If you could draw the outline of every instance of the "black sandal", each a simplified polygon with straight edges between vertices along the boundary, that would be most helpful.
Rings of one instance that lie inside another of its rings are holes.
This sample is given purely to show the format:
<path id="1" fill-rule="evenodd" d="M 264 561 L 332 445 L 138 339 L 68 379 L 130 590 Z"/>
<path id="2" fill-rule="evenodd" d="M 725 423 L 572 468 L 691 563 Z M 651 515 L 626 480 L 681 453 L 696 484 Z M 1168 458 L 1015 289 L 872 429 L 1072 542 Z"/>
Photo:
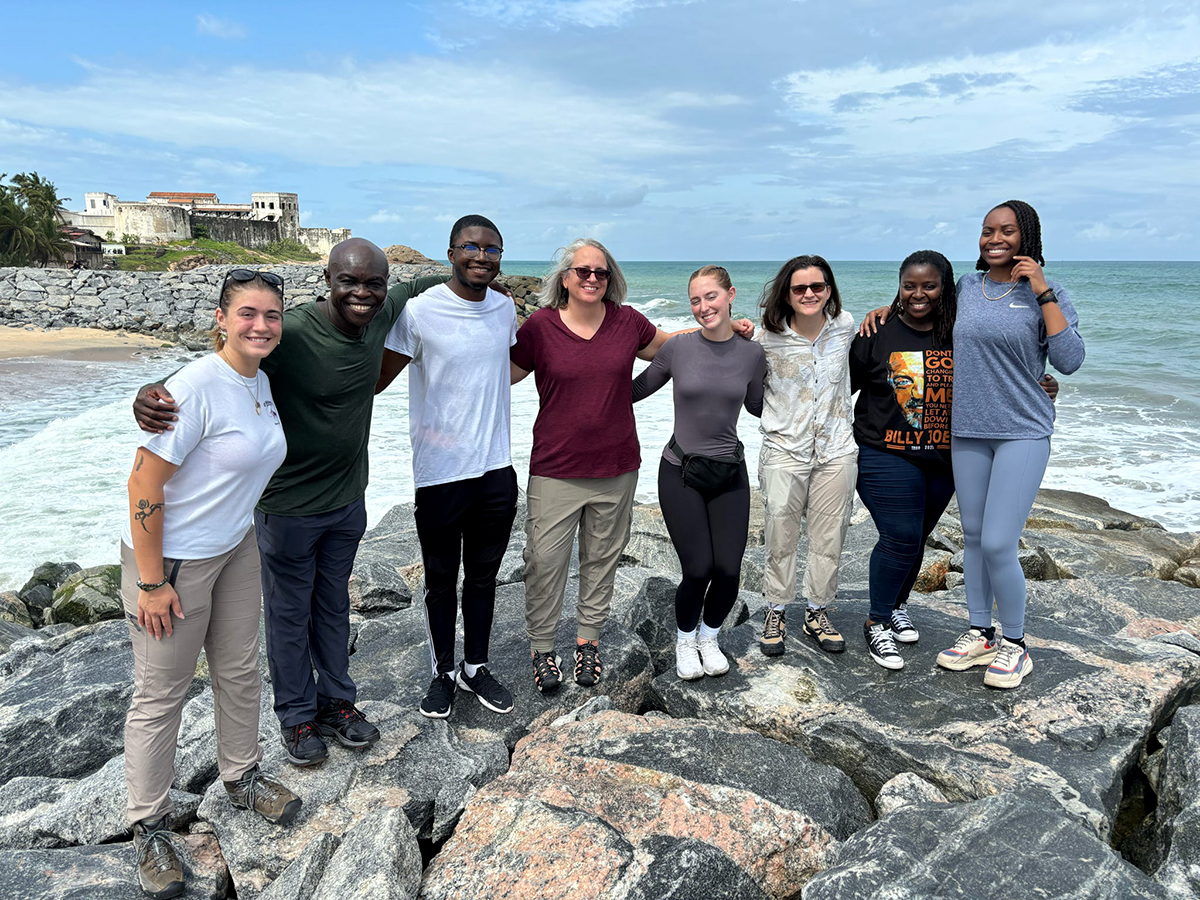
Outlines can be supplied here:
<path id="1" fill-rule="evenodd" d="M 575 650 L 576 665 L 574 671 L 574 679 L 577 684 L 586 687 L 594 686 L 600 679 L 602 669 L 598 653 L 598 645 L 588 642 L 583 644 L 577 644 Z"/>
<path id="2" fill-rule="evenodd" d="M 553 650 L 546 653 L 532 651 L 532 661 L 535 685 L 539 691 L 544 693 L 553 691 L 559 686 L 561 679 L 560 661 Z"/>

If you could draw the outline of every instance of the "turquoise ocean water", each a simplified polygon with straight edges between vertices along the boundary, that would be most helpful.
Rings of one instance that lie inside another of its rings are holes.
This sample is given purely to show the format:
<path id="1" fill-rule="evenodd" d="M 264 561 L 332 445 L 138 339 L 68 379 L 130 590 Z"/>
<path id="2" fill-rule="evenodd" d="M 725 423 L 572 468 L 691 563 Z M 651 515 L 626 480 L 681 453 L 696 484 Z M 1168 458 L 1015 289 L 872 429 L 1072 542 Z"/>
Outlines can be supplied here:
<path id="1" fill-rule="evenodd" d="M 1122 509 L 1153 517 L 1172 530 L 1200 530 L 1200 349 L 1192 322 L 1200 303 L 1200 262 L 1070 262 L 1047 265 L 1047 275 L 1068 287 L 1079 314 L 1088 357 L 1080 371 L 1063 381 L 1052 458 L 1044 486 L 1095 493 Z M 47 559 L 71 559 L 90 565 L 116 561 L 125 486 L 137 436 L 128 407 L 135 387 L 176 368 L 181 355 L 173 352 L 128 362 L 104 363 L 38 359 L 0 361 L 0 467 L 6 487 L 0 495 L 0 590 L 19 586 L 36 564 Z M 413 499 L 407 428 L 407 384 L 403 377 L 376 401 L 371 448 L 372 474 L 367 500 L 372 525 L 394 504 Z M 692 325 L 686 297 L 687 278 L 702 262 L 633 262 L 622 265 L 629 284 L 629 302 L 664 330 Z M 895 262 L 833 262 L 845 307 L 858 319 L 867 311 L 893 299 L 897 277 Z M 656 459 L 671 430 L 670 391 L 666 389 L 636 407 L 644 468 L 638 497 L 654 498 Z M 521 481 L 525 481 L 537 402 L 532 378 L 513 389 L 513 456 Z M 738 291 L 734 312 L 754 318 L 760 288 L 776 271 L 778 262 L 720 262 L 728 268 Z M 743 415 L 741 432 L 753 470 L 759 444 L 756 421 Z M 504 261 L 505 273 L 542 275 L 546 262 Z M 955 262 L 956 274 L 971 270 L 973 263 Z"/>

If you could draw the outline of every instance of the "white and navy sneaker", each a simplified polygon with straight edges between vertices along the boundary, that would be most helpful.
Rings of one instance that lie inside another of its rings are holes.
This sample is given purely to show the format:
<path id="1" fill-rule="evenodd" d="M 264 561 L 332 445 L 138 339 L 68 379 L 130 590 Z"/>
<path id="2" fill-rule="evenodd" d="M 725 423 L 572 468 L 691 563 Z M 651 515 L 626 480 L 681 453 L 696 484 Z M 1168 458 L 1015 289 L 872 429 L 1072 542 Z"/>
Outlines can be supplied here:
<path id="1" fill-rule="evenodd" d="M 1026 648 L 1007 639 L 1002 639 L 999 649 L 984 675 L 984 684 L 991 687 L 1009 689 L 1018 687 L 1025 676 L 1031 673 L 1033 667 L 1031 659 Z"/>
<path id="2" fill-rule="evenodd" d="M 864 623 L 864 634 L 870 656 L 878 665 L 891 670 L 898 670 L 904 667 L 904 661 L 897 649 L 893 635 L 887 623 L 879 622 L 874 624 Z"/>
<path id="3" fill-rule="evenodd" d="M 977 665 L 990 665 L 998 652 L 998 642 L 994 638 L 990 640 L 978 628 L 971 628 L 960 635 L 953 646 L 940 652 L 936 659 L 937 664 L 944 668 L 956 671 L 962 671 Z"/>
<path id="4" fill-rule="evenodd" d="M 919 638 L 919 633 L 913 624 L 908 614 L 907 600 L 893 609 L 890 620 L 891 630 L 895 640 L 902 643 L 916 643 Z"/>
<path id="5" fill-rule="evenodd" d="M 460 664 L 456 677 L 457 686 L 475 695 L 483 706 L 496 713 L 510 713 L 514 707 L 512 693 L 490 673 L 485 665 L 480 665 L 473 677 L 466 674 L 465 664 Z"/>

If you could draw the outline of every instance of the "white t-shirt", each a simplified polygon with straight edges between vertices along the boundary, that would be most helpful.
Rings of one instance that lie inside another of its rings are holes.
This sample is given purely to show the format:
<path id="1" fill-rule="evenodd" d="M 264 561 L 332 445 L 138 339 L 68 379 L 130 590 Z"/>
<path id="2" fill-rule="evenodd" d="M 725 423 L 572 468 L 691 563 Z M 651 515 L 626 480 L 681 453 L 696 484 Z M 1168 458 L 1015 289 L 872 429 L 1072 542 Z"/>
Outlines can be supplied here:
<path id="1" fill-rule="evenodd" d="M 478 477 L 511 464 L 510 427 L 511 423 L 509 349 L 516 341 L 517 317 L 512 299 L 489 288 L 482 301 L 469 301 L 458 296 L 446 285 L 437 285 L 410 301 L 385 341 L 385 347 L 409 357 L 409 413 L 415 487 L 419 488 Z"/>
<path id="2" fill-rule="evenodd" d="M 166 380 L 166 385 L 180 410 L 173 430 L 157 435 L 143 435 L 139 445 L 179 468 L 164 486 L 163 529 L 163 557 L 171 559 L 208 559 L 237 547 L 253 523 L 253 510 L 270 478 L 286 457 L 286 442 L 267 376 L 259 371 L 254 381 L 241 377 L 215 352 L 192 362 Z M 125 519 L 123 539 L 132 547 L 132 527 L 142 527 Z M 261 405 L 261 414 L 255 414 L 254 393 Z"/>

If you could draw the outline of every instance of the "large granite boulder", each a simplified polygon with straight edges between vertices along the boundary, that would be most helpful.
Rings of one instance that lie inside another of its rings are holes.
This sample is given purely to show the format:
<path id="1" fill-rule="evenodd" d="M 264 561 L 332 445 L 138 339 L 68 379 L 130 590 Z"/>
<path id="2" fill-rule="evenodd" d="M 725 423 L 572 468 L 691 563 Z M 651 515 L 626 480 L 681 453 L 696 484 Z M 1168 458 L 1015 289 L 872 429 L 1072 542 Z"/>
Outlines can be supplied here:
<path id="1" fill-rule="evenodd" d="M 18 593 L 23 594 L 38 585 L 45 586 L 52 592 L 56 589 L 70 576 L 80 571 L 81 567 L 76 562 L 63 562 L 59 563 L 47 561 L 37 567 Z"/>
<path id="2" fill-rule="evenodd" d="M 132 842 L 47 850 L 0 850 L 0 897 L 24 900 L 146 900 L 137 879 Z M 229 895 L 229 879 L 217 841 L 211 834 L 177 836 L 175 845 L 184 868 L 187 888 L 182 900 L 225 900 Z"/>
<path id="3" fill-rule="evenodd" d="M 583 720 L 537 731 L 518 744 L 510 771 L 481 790 L 469 804 L 457 829 L 427 869 L 420 896 L 429 898 L 574 895 L 586 883 L 588 896 L 685 897 L 793 897 L 798 887 L 824 867 L 831 850 L 870 820 L 869 808 L 847 777 L 833 768 L 813 762 L 799 751 L 746 730 L 699 722 L 604 711 Z"/>
<path id="4" fill-rule="evenodd" d="M 15 591 L 2 591 L 0 595 L 0 622 L 6 622 L 30 628 L 34 628 L 34 623 L 28 608 Z"/>
<path id="5" fill-rule="evenodd" d="M 33 628 L 0 618 L 0 654 L 6 653 L 19 641 L 31 638 L 37 640 L 40 636 Z"/>
<path id="6" fill-rule="evenodd" d="M 936 786 L 950 801 L 970 800 L 1028 783 L 1043 785 L 1067 811 L 1107 839 L 1121 797 L 1124 777 L 1136 764 L 1149 735 L 1161 725 L 1174 706 L 1200 682 L 1200 657 L 1169 644 L 1124 639 L 1071 628 L 1056 620 L 1030 618 L 1027 634 L 1035 669 L 1018 691 L 994 691 L 983 686 L 981 668 L 957 674 L 936 667 L 934 657 L 967 627 L 961 591 L 936 594 L 910 610 L 922 636 L 918 645 L 901 645 L 907 667 L 897 672 L 873 664 L 857 634 L 869 606 L 865 600 L 841 599 L 830 614 L 848 637 L 847 652 L 833 656 L 796 637 L 794 624 L 783 656 L 772 660 L 761 655 L 751 623 L 722 634 L 722 644 L 734 665 L 725 677 L 685 684 L 671 672 L 656 679 L 651 704 L 675 716 L 740 724 L 799 747 L 814 758 L 847 771 L 867 798 L 875 799 L 885 781 L 910 771 Z"/>
<path id="7" fill-rule="evenodd" d="M 70 576 L 55 590 L 52 603 L 45 615 L 46 624 L 66 623 L 78 626 L 91 624 L 108 619 L 124 618 L 124 613 L 120 593 L 121 571 L 119 565 L 93 567 L 82 570 Z"/>
<path id="8" fill-rule="evenodd" d="M 926 898 L 1035 897 L 1047 900 L 1165 900 L 1171 895 L 1115 853 L 1109 846 L 1050 801 L 1036 793 L 1007 793 L 967 803 L 910 805 L 856 833 L 838 852 L 836 863 L 810 881 L 803 891 L 804 900 L 922 900 Z"/>
<path id="9" fill-rule="evenodd" d="M 1158 781 L 1158 805 L 1156 811 L 1154 837 L 1161 863 L 1153 878 L 1167 889 L 1172 897 L 1200 897 L 1200 762 L 1200 706 L 1189 706 L 1179 710 L 1174 717 L 1166 743 L 1161 775 Z"/>

